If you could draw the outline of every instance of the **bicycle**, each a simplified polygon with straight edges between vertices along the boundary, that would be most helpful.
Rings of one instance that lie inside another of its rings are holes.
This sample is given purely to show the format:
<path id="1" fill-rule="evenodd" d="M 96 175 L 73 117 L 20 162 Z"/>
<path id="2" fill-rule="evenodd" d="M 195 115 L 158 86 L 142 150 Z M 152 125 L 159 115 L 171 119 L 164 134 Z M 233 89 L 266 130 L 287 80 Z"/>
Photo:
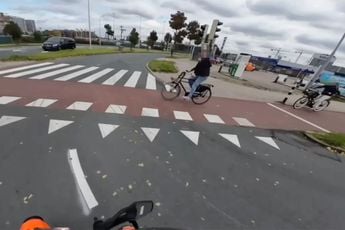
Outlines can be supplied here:
<path id="1" fill-rule="evenodd" d="M 323 100 L 315 106 L 316 104 L 316 100 L 314 100 L 320 96 L 320 93 L 317 91 L 309 89 L 307 89 L 303 92 L 304 94 L 304 96 L 298 99 L 294 102 L 293 107 L 295 109 L 300 109 L 306 106 L 310 107 L 314 111 L 316 112 L 321 111 L 328 107 L 330 104 L 330 102 L 331 98 Z"/>
<path id="2" fill-rule="evenodd" d="M 195 80 L 191 78 L 185 79 L 186 74 L 190 72 L 191 71 L 182 71 L 176 79 L 172 78 L 172 81 L 164 84 L 164 86 L 161 91 L 161 93 L 162 97 L 166 100 L 173 100 L 179 96 L 181 92 L 181 87 L 183 90 L 185 95 L 188 95 L 188 92 L 184 86 L 183 83 L 187 83 L 191 86 L 194 81 Z M 197 89 L 196 91 L 191 98 L 194 104 L 198 104 L 198 105 L 206 103 L 211 98 L 212 94 L 211 88 L 215 86 L 208 84 L 200 84 Z"/>

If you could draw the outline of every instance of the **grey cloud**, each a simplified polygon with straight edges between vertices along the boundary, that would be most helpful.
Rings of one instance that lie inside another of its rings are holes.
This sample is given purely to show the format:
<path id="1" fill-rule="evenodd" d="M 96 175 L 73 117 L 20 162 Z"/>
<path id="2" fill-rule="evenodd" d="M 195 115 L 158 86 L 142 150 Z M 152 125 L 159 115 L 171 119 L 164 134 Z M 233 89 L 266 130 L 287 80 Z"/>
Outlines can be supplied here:
<path id="1" fill-rule="evenodd" d="M 162 3 L 161 2 L 160 7 L 167 8 L 170 10 L 182 11 L 183 12 L 193 14 L 195 11 L 191 9 L 187 9 L 183 3 L 179 4 L 175 1 L 167 1 Z"/>
<path id="2" fill-rule="evenodd" d="M 121 8 L 117 8 L 115 9 L 117 13 L 117 14 L 124 15 L 135 15 L 140 16 L 146 19 L 154 19 L 154 14 L 150 12 L 146 12 L 145 10 L 138 8 L 135 9 L 131 8 L 127 8 L 123 7 Z"/>
<path id="3" fill-rule="evenodd" d="M 239 46 L 247 46 L 250 44 L 248 42 L 242 41 L 236 41 L 236 44 Z"/>
<path id="4" fill-rule="evenodd" d="M 295 39 L 296 41 L 306 45 L 313 46 L 314 46 L 318 48 L 322 48 L 326 49 L 330 51 L 334 49 L 338 41 L 337 40 L 321 39 L 317 37 L 311 37 L 307 35 L 303 34 L 295 37 Z M 345 52 L 345 46 L 344 44 L 340 47 L 339 51 L 341 52 Z"/>
<path id="5" fill-rule="evenodd" d="M 193 1 L 197 4 L 195 5 L 202 7 L 204 10 L 212 12 L 220 16 L 226 17 L 230 18 L 229 17 L 237 16 L 238 15 L 238 11 L 235 10 L 235 9 L 227 7 L 224 3 L 218 4 L 213 1 L 207 0 L 191 0 Z"/>
<path id="6" fill-rule="evenodd" d="M 271 31 L 257 27 L 257 25 L 242 25 L 236 24 L 231 26 L 232 31 L 239 32 L 243 33 L 247 35 L 261 37 L 282 38 L 286 35 L 277 31 Z"/>
<path id="7" fill-rule="evenodd" d="M 42 14 L 51 13 L 55 14 L 57 13 L 71 16 L 78 15 L 79 13 L 78 9 L 70 7 L 63 5 L 59 5 L 53 6 L 49 5 L 45 5 L 43 6 L 39 6 L 35 7 L 29 6 L 20 6 L 13 9 L 16 11 L 20 14 L 25 14 L 33 12 L 40 12 L 39 15 L 42 16 Z"/>
<path id="8" fill-rule="evenodd" d="M 258 14 L 266 15 L 283 16 L 291 20 L 302 21 L 320 21 L 324 20 L 328 18 L 328 16 L 321 13 L 309 12 L 305 10 L 304 11 L 300 11 L 300 9 L 298 9 L 290 7 L 279 1 L 257 1 L 247 0 L 246 3 L 247 7 L 253 12 L 257 13 Z"/>

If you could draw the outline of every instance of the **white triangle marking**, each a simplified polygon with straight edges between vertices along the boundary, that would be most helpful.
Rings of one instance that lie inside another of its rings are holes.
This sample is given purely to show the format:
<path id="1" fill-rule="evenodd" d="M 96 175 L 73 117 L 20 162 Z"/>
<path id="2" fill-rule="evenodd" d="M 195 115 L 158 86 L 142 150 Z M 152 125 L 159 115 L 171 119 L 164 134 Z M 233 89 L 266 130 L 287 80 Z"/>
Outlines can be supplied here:
<path id="1" fill-rule="evenodd" d="M 25 119 L 26 117 L 10 116 L 2 116 L 0 119 L 0 127 L 15 122 Z"/>
<path id="2" fill-rule="evenodd" d="M 98 125 L 103 139 L 104 138 L 106 137 L 117 128 L 119 127 L 119 125 L 107 124 L 100 123 Z"/>
<path id="3" fill-rule="evenodd" d="M 157 135 L 160 129 L 154 128 L 149 128 L 143 127 L 141 128 L 147 137 L 152 143 L 153 141 Z"/>
<path id="4" fill-rule="evenodd" d="M 218 134 L 227 140 L 234 144 L 240 148 L 241 148 L 241 146 L 237 135 L 230 134 L 220 133 Z"/>
<path id="5" fill-rule="evenodd" d="M 196 145 L 198 145 L 199 136 L 199 132 L 191 131 L 180 130 L 182 133 Z"/>
<path id="6" fill-rule="evenodd" d="M 48 134 L 50 134 L 70 124 L 74 122 L 75 121 L 61 120 L 55 120 L 51 119 L 49 122 L 49 125 Z"/>
<path id="7" fill-rule="evenodd" d="M 262 137 L 256 136 L 257 139 L 261 140 L 261 141 L 266 143 L 267 144 L 268 144 L 277 149 L 280 150 L 280 149 L 279 147 L 271 137 Z"/>

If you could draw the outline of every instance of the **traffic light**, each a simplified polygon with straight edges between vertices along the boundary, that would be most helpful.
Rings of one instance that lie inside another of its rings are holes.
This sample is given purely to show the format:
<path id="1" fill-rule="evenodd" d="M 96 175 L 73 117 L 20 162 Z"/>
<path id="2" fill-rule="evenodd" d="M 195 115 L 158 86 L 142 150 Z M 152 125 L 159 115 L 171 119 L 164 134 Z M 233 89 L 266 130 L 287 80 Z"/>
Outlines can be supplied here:
<path id="1" fill-rule="evenodd" d="M 220 36 L 215 33 L 222 31 L 221 30 L 221 29 L 217 27 L 223 25 L 223 23 L 216 19 L 214 20 L 213 21 L 210 33 L 209 39 L 212 40 L 213 40 L 219 37 Z"/>
<path id="2" fill-rule="evenodd" d="M 202 39 L 202 43 L 206 43 L 208 42 L 207 33 L 208 29 L 208 25 L 206 23 L 204 26 L 203 24 L 200 28 L 200 32 L 199 34 Z"/>

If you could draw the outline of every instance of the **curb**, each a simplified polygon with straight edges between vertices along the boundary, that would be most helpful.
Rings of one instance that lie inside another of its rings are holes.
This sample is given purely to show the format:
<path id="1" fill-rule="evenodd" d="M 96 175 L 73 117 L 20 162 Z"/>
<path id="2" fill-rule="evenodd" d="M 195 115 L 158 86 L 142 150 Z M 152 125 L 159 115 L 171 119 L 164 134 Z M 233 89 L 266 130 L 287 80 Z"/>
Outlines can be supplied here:
<path id="1" fill-rule="evenodd" d="M 146 68 L 152 76 L 154 76 L 160 83 L 165 84 L 166 83 L 163 79 L 159 77 L 155 74 L 154 73 L 150 68 L 149 69 L 148 62 L 145 66 Z"/>
<path id="2" fill-rule="evenodd" d="M 318 139 L 311 135 L 312 134 L 315 132 L 308 131 L 307 132 L 303 132 L 304 136 L 305 136 L 309 139 L 325 147 L 326 147 L 326 149 L 333 152 L 334 153 L 345 156 L 345 149 L 338 147 L 330 145 Z"/>

